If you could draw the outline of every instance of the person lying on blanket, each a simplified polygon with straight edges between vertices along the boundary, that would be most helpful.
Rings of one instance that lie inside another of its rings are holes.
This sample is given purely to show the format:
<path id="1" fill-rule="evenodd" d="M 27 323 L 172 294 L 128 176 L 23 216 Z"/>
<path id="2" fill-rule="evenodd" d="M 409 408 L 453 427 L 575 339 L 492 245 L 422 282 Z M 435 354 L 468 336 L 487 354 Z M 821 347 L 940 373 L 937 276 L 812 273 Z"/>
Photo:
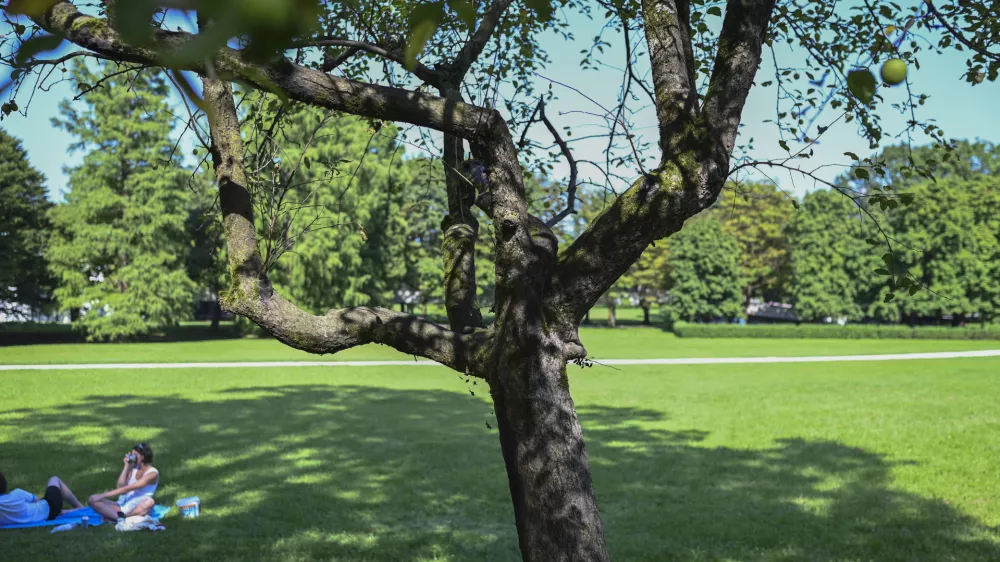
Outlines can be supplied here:
<path id="1" fill-rule="evenodd" d="M 69 488 L 59 477 L 52 477 L 48 481 L 44 496 L 40 498 L 22 489 L 8 490 L 8 486 L 5 476 L 0 472 L 0 525 L 13 525 L 37 523 L 52 520 L 60 515 L 83 507 Z M 63 511 L 64 502 L 72 505 L 73 509 Z"/>
<path id="2" fill-rule="evenodd" d="M 106 520 L 112 522 L 120 521 L 127 517 L 147 515 L 153 513 L 154 503 L 153 497 L 159 482 L 159 474 L 157 469 L 151 465 L 154 453 L 147 443 L 138 443 L 123 459 L 124 466 L 118 479 L 116 489 L 89 497 L 88 504 Z M 107 498 L 118 496 L 116 502 Z"/>

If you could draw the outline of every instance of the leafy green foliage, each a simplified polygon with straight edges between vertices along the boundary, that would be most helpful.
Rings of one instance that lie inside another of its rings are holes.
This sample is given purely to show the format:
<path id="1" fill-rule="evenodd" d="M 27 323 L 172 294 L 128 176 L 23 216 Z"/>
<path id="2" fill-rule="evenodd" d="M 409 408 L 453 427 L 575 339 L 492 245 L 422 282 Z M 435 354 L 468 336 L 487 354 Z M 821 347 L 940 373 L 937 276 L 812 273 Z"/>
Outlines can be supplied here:
<path id="1" fill-rule="evenodd" d="M 415 158 L 406 162 L 412 178 L 404 193 L 404 199 L 400 212 L 406 225 L 406 246 L 401 257 L 406 267 L 403 285 L 420 293 L 420 303 L 426 308 L 427 304 L 443 302 L 444 293 L 443 288 L 444 274 L 442 253 L 443 233 L 440 217 L 447 215 L 447 205 L 442 163 L 438 160 Z"/>
<path id="2" fill-rule="evenodd" d="M 56 124 L 78 137 L 73 148 L 87 151 L 81 165 L 71 170 L 70 189 L 65 201 L 50 212 L 54 232 L 49 253 L 51 269 L 58 278 L 57 300 L 64 310 L 84 310 L 77 323 L 93 339 L 117 339 L 144 334 L 187 318 L 192 310 L 194 285 L 185 272 L 185 259 L 191 243 L 185 228 L 190 199 L 186 176 L 170 138 L 172 125 L 166 98 L 169 88 L 160 74 L 146 71 L 130 72 L 105 80 L 102 87 L 84 94 L 82 107 L 65 101 Z M 111 72 L 109 68 L 90 69 L 78 63 L 71 73 L 76 81 L 90 83 Z"/>
<path id="3" fill-rule="evenodd" d="M 926 182 L 915 185 L 909 191 L 914 197 L 914 203 L 903 211 L 892 212 L 890 220 L 902 246 L 899 253 L 901 261 L 891 273 L 898 276 L 898 269 L 905 266 L 916 282 L 929 290 L 918 292 L 899 302 L 899 310 L 903 316 L 939 318 L 947 314 L 970 320 L 976 314 L 985 315 L 985 320 L 990 320 L 1000 314 L 1000 194 L 995 181 L 984 178 L 965 180 L 949 178 L 935 182 Z M 908 289 L 912 284 L 904 281 L 899 288 Z"/>
<path id="4" fill-rule="evenodd" d="M 878 281 L 874 272 L 874 251 L 858 243 L 863 237 L 860 209 L 850 200 L 833 190 L 820 190 L 807 194 L 803 199 L 800 210 L 794 214 L 786 229 L 786 234 L 791 251 L 789 296 L 799 320 L 809 321 L 845 317 L 853 321 L 862 319 L 867 314 L 862 302 L 870 290 L 870 283 Z"/>
<path id="5" fill-rule="evenodd" d="M 888 321 L 954 318 L 953 322 L 990 320 L 998 315 L 996 269 L 999 228 L 996 183 L 998 152 L 991 144 L 961 142 L 952 147 L 889 148 L 873 160 L 886 174 L 875 174 L 870 181 L 843 176 L 839 182 L 848 194 L 871 193 L 856 204 L 839 192 L 825 191 L 808 194 L 786 233 L 793 249 L 791 294 L 799 318 L 806 320 L 845 316 L 851 320 L 870 318 Z M 936 181 L 898 172 L 901 159 L 911 167 L 925 169 Z M 881 233 L 871 218 L 877 219 Z"/>
<path id="6" fill-rule="evenodd" d="M 773 184 L 760 184 L 729 185 L 709 213 L 723 223 L 725 231 L 735 238 L 740 249 L 740 264 L 742 276 L 746 283 L 745 294 L 747 299 L 756 297 L 768 300 L 779 300 L 784 293 L 788 275 L 789 249 L 783 230 L 794 209 L 791 198 Z"/>
<path id="7" fill-rule="evenodd" d="M 710 217 L 692 221 L 670 239 L 670 252 L 667 260 L 671 273 L 670 296 L 666 305 L 672 320 L 705 321 L 720 319 L 727 320 L 743 316 L 743 284 L 739 261 L 740 251 L 737 241 L 727 233 L 720 222 Z"/>
<path id="8" fill-rule="evenodd" d="M 721 324 L 695 324 L 680 322 L 673 325 L 674 334 L 684 338 L 765 338 L 788 339 L 846 339 L 861 340 L 884 339 L 947 340 L 1000 340 L 1000 327 L 994 326 L 966 328 L 936 327 L 913 327 L 899 325 L 849 324 L 844 326 L 817 324 L 763 324 L 740 326 Z"/>
<path id="9" fill-rule="evenodd" d="M 201 167 L 190 179 L 191 196 L 185 230 L 191 240 L 191 247 L 187 254 L 186 269 L 188 277 L 194 281 L 201 296 L 217 299 L 220 292 L 228 282 L 228 273 L 221 213 L 217 201 L 218 190 L 215 181 L 214 173 L 206 167 Z"/>
<path id="10" fill-rule="evenodd" d="M 874 160 L 884 173 L 876 173 L 867 182 L 860 182 L 855 178 L 843 176 L 834 181 L 839 185 L 844 185 L 856 190 L 866 187 L 880 191 L 890 190 L 905 197 L 908 187 L 926 180 L 938 180 L 952 177 L 962 180 L 969 180 L 984 176 L 1000 177 L 1000 151 L 995 144 L 982 141 L 972 142 L 962 140 L 941 144 L 911 147 L 903 144 L 886 147 Z"/>
<path id="11" fill-rule="evenodd" d="M 250 104 L 252 110 L 248 134 L 252 153 L 251 168 L 257 171 L 250 181 L 258 209 L 258 230 L 273 281 L 290 299 L 317 314 L 336 306 L 388 305 L 405 277 L 406 222 L 401 211 L 413 174 L 403 162 L 404 148 L 395 141 L 396 131 L 392 126 L 372 127 L 364 120 L 298 104 L 285 108 L 271 136 L 259 132 L 270 130 L 277 115 L 269 109 L 271 97 L 261 97 Z M 272 138 L 277 147 L 269 150 Z"/>
<path id="12" fill-rule="evenodd" d="M 51 297 L 53 282 L 47 270 L 44 257 L 48 243 L 48 221 L 46 214 L 52 204 L 46 199 L 43 175 L 30 164 L 19 140 L 0 130 L 0 313 L 14 313 L 13 305 L 19 304 L 37 308 L 47 304 Z"/>

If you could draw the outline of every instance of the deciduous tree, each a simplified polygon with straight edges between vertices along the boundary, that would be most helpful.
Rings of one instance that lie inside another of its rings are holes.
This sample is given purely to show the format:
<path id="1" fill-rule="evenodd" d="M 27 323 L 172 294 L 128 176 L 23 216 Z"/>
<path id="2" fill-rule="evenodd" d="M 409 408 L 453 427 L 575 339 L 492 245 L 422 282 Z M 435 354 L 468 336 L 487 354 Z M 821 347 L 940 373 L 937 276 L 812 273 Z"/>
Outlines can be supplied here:
<path id="1" fill-rule="evenodd" d="M 468 1 L 413 3 L 283 1 L 262 12 L 261 4 L 226 0 L 187 0 L 170 5 L 201 10 L 201 30 L 168 31 L 153 17 L 163 1 L 102 2 L 109 14 L 84 14 L 69 1 L 47 0 L 19 2 L 37 28 L 69 40 L 89 54 L 134 64 L 168 67 L 190 97 L 200 96 L 178 69 L 197 73 L 204 84 L 202 105 L 209 118 L 232 280 L 224 301 L 228 310 L 253 320 L 286 344 L 314 353 L 332 353 L 371 341 L 429 358 L 486 381 L 492 394 L 523 559 L 544 562 L 606 560 L 608 555 L 580 426 L 569 390 L 568 363 L 587 357 L 577 331 L 581 319 L 653 242 L 679 232 L 685 221 L 714 204 L 729 177 L 751 167 L 797 168 L 798 158 L 826 125 L 813 123 L 811 108 L 839 110 L 874 147 L 880 142 L 883 93 L 869 70 L 849 71 L 862 53 L 870 67 L 896 56 L 910 62 L 949 45 L 904 42 L 950 18 L 983 18 L 985 12 L 946 6 L 936 19 L 927 4 L 904 9 L 890 2 L 846 4 L 729 0 L 724 5 L 658 0 L 599 4 L 609 26 L 623 31 L 615 63 L 624 66 L 620 103 L 612 109 L 588 110 L 609 125 L 608 158 L 600 173 L 628 177 L 615 200 L 562 250 L 552 226 L 574 210 L 578 165 L 562 133 L 547 121 L 545 109 L 555 96 L 533 92 L 533 71 L 546 62 L 535 35 L 548 26 L 566 33 L 563 12 L 591 9 L 575 2 L 528 1 L 525 9 L 503 0 L 477 6 Z M 307 104 L 379 121 L 390 121 L 440 132 L 449 210 L 443 222 L 445 291 L 449 328 L 382 308 L 360 306 L 311 315 L 273 289 L 259 242 L 231 81 L 238 81 Z M 796 144 L 786 159 L 762 162 L 750 159 L 737 138 L 747 96 L 755 81 L 764 48 L 789 43 L 803 55 L 796 65 L 778 63 L 779 126 Z M 516 130 L 541 124 L 571 169 L 562 212 L 541 216 L 530 213 L 521 162 L 545 160 Z M 491 225 L 495 285 L 492 324 L 483 324 L 476 288 L 476 245 L 482 229 L 471 207 L 479 207 Z M 45 60 L 32 57 L 48 44 L 19 37 L 36 31 L 16 28 L 14 93 Z M 628 118 L 638 103 L 653 105 L 654 146 L 638 138 Z M 932 122 L 918 118 L 907 125 L 937 139 L 942 135 Z M 600 37 L 581 63 L 596 66 L 606 44 Z M 920 98 L 910 94 L 895 107 L 916 113 Z M 990 53 L 989 33 L 964 38 Z M 644 52 L 644 70 L 637 70 L 637 52 Z M 478 163 L 464 166 L 466 148 Z"/>
<path id="2" fill-rule="evenodd" d="M 23 305 L 35 310 L 49 303 L 52 297 L 53 281 L 47 270 L 44 256 L 48 245 L 49 225 L 46 214 L 51 204 L 46 198 L 43 175 L 30 164 L 19 140 L 0 130 L 0 313 L 17 317 L 21 315 Z"/>
<path id="3" fill-rule="evenodd" d="M 727 232 L 722 224 L 714 218 L 706 217 L 694 221 L 670 239 L 670 253 L 668 259 L 671 274 L 669 288 L 670 293 L 667 306 L 671 320 L 704 322 L 720 320 L 729 321 L 744 316 L 744 305 L 743 289 L 745 285 L 740 266 L 740 250 L 737 240 Z"/>
<path id="4" fill-rule="evenodd" d="M 95 85 L 82 96 L 82 107 L 67 101 L 60 106 L 62 115 L 55 123 L 78 138 L 73 147 L 85 151 L 82 164 L 70 170 L 69 188 L 65 202 L 50 210 L 53 234 L 48 261 L 59 282 L 55 295 L 64 310 L 84 310 L 77 323 L 91 339 L 118 339 L 147 333 L 188 318 L 193 310 L 194 284 L 187 275 L 185 261 L 192 242 L 186 229 L 190 197 L 188 173 L 183 169 L 171 138 L 173 120 L 166 99 L 169 90 L 166 81 L 156 74 L 131 71 L 107 78 L 115 71 L 112 62 L 94 70 L 81 63 L 73 66 L 72 75 L 77 83 Z"/>

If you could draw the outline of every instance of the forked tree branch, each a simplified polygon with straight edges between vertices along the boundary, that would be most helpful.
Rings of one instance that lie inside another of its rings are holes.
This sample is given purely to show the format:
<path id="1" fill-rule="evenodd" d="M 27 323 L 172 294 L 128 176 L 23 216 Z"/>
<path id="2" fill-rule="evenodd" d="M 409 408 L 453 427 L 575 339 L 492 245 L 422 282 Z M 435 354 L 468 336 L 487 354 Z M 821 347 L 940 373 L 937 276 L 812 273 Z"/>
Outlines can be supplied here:
<path id="1" fill-rule="evenodd" d="M 443 137 L 444 148 L 443 153 L 445 180 L 448 203 L 448 215 L 442 220 L 445 304 L 451 328 L 457 331 L 466 332 L 482 326 L 483 321 L 479 306 L 475 269 L 476 242 L 479 234 L 479 225 L 471 210 L 477 196 L 476 189 L 469 185 L 469 179 L 462 176 L 460 171 L 464 157 L 464 142 L 461 137 L 446 133 Z M 456 59 L 435 69 L 432 83 L 446 99 L 462 101 L 460 86 L 474 63 L 492 37 L 503 14 L 513 0 L 496 0 L 491 7 L 472 36 L 463 46 Z M 492 215 L 492 208 L 484 209 L 488 215 Z"/>
<path id="2" fill-rule="evenodd" d="M 662 157 L 659 166 L 652 172 L 641 177 L 606 209 L 559 257 L 553 291 L 547 303 L 549 309 L 569 315 L 563 322 L 577 322 L 636 260 L 651 243 L 680 230 L 685 220 L 711 205 L 723 187 L 741 113 L 756 71 L 764 36 L 775 0 L 730 0 L 720 38 L 720 46 L 704 111 L 700 111 L 696 103 L 688 5 L 682 0 L 643 0 L 643 14 L 652 70 Z"/>
<path id="3" fill-rule="evenodd" d="M 231 285 L 220 300 L 224 309 L 248 318 L 291 347 L 318 354 L 333 353 L 367 343 L 385 344 L 403 352 L 428 358 L 464 373 L 478 371 L 470 367 L 476 342 L 485 337 L 484 333 L 461 335 L 417 317 L 377 307 L 364 307 L 333 310 L 322 316 L 313 315 L 300 309 L 273 290 L 265 274 L 255 232 L 252 200 L 243 163 L 243 147 L 231 84 L 218 79 L 204 78 L 204 97 L 212 139 L 212 156 L 218 181 L 231 276 Z"/>
<path id="4" fill-rule="evenodd" d="M 460 82 L 481 54 L 491 39 L 503 15 L 511 4 L 513 0 L 495 0 L 480 22 L 477 28 L 468 41 L 464 44 L 459 53 L 453 61 L 440 67 L 460 79 L 456 83 Z"/>
<path id="5" fill-rule="evenodd" d="M 292 98 L 313 105 L 364 117 L 407 123 L 457 135 L 475 142 L 489 142 L 500 128 L 506 135 L 506 126 L 498 112 L 469 104 L 409 90 L 380 86 L 337 77 L 281 59 L 265 64 L 252 63 L 244 58 L 239 50 L 223 47 L 217 51 L 211 62 L 201 61 L 187 63 L 178 70 L 192 71 L 204 76 L 211 76 L 213 71 L 221 78 L 241 81 L 263 90 L 278 90 Z M 76 45 L 117 60 L 135 62 L 151 65 L 162 65 L 163 57 L 188 46 L 197 36 L 191 33 L 156 30 L 149 47 L 139 47 L 128 43 L 110 26 L 107 20 L 82 14 L 71 2 L 59 2 L 34 21 L 49 33 L 63 35 Z"/>

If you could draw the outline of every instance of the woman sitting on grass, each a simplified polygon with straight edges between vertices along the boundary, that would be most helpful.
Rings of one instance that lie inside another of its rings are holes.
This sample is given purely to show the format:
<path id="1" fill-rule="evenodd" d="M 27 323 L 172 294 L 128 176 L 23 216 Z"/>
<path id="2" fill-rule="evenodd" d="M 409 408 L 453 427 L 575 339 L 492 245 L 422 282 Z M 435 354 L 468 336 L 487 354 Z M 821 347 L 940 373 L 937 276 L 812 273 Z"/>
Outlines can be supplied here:
<path id="1" fill-rule="evenodd" d="M 113 522 L 124 520 L 126 517 L 147 515 L 152 513 L 154 505 L 153 495 L 158 485 L 159 475 L 158 470 L 150 464 L 153 459 L 153 451 L 147 443 L 138 443 L 123 459 L 124 466 L 118 480 L 116 489 L 100 494 L 92 495 L 87 503 L 106 520 Z M 106 499 L 113 496 L 118 496 L 117 501 Z"/>
<path id="2" fill-rule="evenodd" d="M 53 520 L 61 514 L 83 507 L 69 488 L 59 477 L 53 477 L 49 479 L 44 496 L 40 498 L 21 489 L 16 489 L 8 492 L 8 485 L 5 476 L 0 472 L 0 525 L 15 525 L 36 523 Z M 63 510 L 64 501 L 74 507 L 70 510 Z"/>

